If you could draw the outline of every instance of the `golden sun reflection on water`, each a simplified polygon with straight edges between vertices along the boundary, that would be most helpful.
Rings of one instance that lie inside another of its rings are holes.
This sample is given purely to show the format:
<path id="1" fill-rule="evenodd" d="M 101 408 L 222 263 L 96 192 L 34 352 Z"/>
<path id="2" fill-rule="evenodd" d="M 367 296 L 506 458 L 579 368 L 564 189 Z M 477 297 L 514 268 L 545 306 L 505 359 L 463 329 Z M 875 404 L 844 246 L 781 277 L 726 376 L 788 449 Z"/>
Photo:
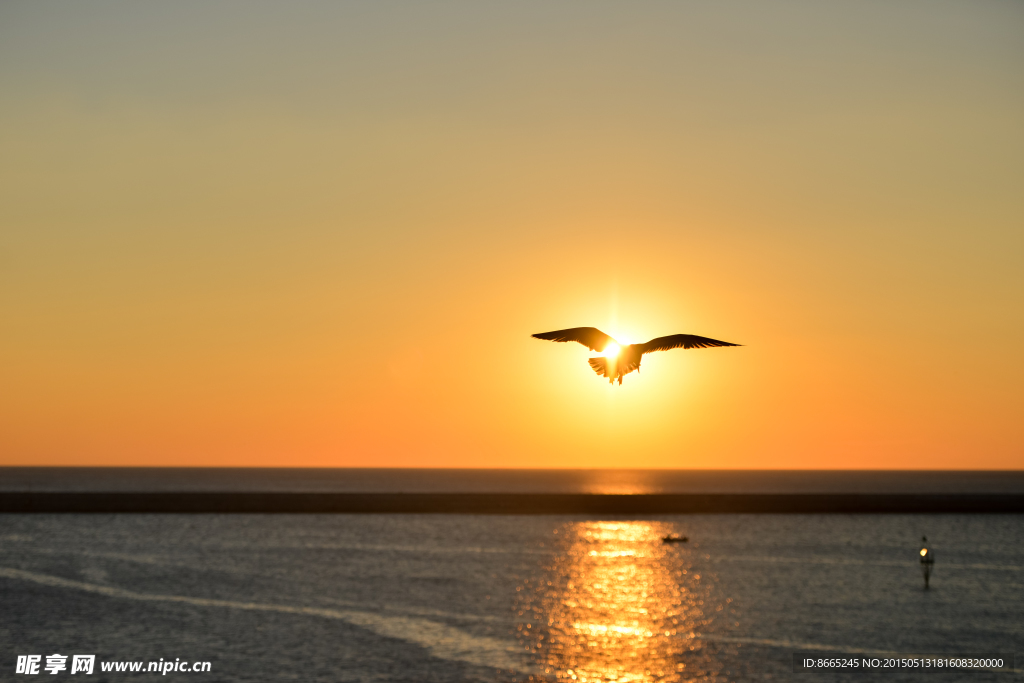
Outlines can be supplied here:
<path id="1" fill-rule="evenodd" d="M 517 609 L 520 618 L 519 635 L 534 653 L 546 677 L 561 681 L 633 683 L 652 681 L 687 681 L 713 676 L 719 667 L 694 636 L 709 624 L 703 607 L 711 584 L 690 568 L 688 548 L 662 543 L 662 536 L 679 531 L 672 524 L 647 521 L 589 521 L 567 524 L 558 531 L 561 549 L 542 581 L 522 586 Z"/>

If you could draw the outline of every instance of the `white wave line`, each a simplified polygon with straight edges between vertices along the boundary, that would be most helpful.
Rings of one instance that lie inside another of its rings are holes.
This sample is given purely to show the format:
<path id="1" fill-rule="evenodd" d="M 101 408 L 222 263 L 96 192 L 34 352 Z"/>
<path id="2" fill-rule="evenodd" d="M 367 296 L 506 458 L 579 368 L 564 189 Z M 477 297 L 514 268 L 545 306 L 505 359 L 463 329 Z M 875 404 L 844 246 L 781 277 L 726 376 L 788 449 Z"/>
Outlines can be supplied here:
<path id="1" fill-rule="evenodd" d="M 427 649 L 431 656 L 442 659 L 464 662 L 494 669 L 514 670 L 526 673 L 537 673 L 523 659 L 518 646 L 512 643 L 488 637 L 474 636 L 446 624 L 414 617 L 387 617 L 367 612 L 190 597 L 186 596 L 143 593 L 120 588 L 82 582 L 44 574 L 4 567 L 0 567 L 0 578 L 28 581 L 47 586 L 84 591 L 114 598 L 142 601 L 178 603 L 196 606 L 294 614 L 341 620 L 386 637 L 413 642 Z"/>

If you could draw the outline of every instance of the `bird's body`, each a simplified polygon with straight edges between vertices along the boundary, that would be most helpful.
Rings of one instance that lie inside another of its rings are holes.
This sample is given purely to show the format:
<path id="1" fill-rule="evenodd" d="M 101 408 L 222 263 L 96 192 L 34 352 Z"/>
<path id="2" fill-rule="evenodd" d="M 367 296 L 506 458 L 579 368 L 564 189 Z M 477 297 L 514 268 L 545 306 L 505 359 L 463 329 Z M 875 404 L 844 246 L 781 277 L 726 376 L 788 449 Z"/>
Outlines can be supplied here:
<path id="1" fill-rule="evenodd" d="M 620 385 L 624 376 L 634 371 L 639 371 L 643 355 L 650 352 L 680 348 L 697 348 L 735 346 L 740 345 L 688 334 L 679 334 L 656 338 L 642 344 L 619 345 L 614 339 L 594 327 L 580 327 L 550 332 L 533 334 L 534 338 L 559 342 L 576 341 L 596 352 L 603 352 L 611 346 L 617 346 L 619 350 L 616 354 L 589 358 L 589 364 L 599 376 L 609 377 L 609 384 L 617 380 Z"/>
<path id="2" fill-rule="evenodd" d="M 623 376 L 631 372 L 640 370 L 643 352 L 639 344 L 621 345 L 619 351 L 615 356 L 593 357 L 588 360 L 589 364 L 599 376 L 608 377 L 610 383 L 617 378 L 620 384 Z"/>

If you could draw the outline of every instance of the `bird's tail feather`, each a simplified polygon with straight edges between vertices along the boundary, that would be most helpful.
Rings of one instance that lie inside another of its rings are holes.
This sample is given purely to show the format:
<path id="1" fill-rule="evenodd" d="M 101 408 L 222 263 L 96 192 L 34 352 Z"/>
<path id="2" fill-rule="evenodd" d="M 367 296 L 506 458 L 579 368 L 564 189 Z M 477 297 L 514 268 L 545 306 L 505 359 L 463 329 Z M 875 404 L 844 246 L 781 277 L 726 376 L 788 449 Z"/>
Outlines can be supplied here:
<path id="1" fill-rule="evenodd" d="M 589 359 L 589 363 L 594 371 L 600 376 L 609 377 L 609 383 L 613 383 L 617 377 L 620 385 L 622 382 L 622 373 L 618 371 L 617 365 L 614 361 L 610 362 L 608 358 L 604 357 L 595 357 Z"/>
<path id="2" fill-rule="evenodd" d="M 610 382 L 618 379 L 620 385 L 623 376 L 640 368 L 639 359 L 608 358 L 599 356 L 588 359 L 589 364 L 598 376 L 608 377 Z"/>

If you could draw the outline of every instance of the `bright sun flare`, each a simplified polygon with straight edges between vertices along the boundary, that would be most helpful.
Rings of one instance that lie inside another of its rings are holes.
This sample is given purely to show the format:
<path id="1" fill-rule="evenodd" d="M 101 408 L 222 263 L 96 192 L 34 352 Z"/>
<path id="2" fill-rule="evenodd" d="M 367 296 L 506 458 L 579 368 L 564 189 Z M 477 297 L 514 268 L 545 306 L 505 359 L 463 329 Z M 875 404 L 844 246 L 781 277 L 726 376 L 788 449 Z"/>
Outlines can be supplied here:
<path id="1" fill-rule="evenodd" d="M 619 354 L 620 350 L 620 346 L 616 344 L 609 344 L 605 349 L 603 353 L 603 357 L 611 358 L 615 357 Z"/>

